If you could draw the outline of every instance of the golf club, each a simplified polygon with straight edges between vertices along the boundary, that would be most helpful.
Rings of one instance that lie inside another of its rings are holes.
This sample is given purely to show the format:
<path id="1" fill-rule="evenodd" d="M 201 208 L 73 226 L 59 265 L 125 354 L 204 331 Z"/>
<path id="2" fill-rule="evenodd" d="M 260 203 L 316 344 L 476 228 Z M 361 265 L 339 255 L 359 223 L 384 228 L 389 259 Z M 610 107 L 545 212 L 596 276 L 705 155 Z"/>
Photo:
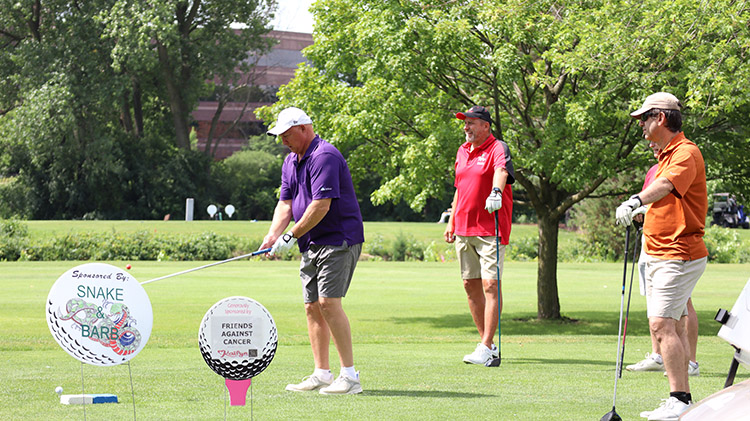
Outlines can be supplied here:
<path id="1" fill-rule="evenodd" d="M 157 281 L 176 276 L 192 272 L 214 266 L 218 265 L 232 261 L 239 260 L 248 257 L 256 256 L 262 254 L 270 252 L 272 248 L 265 248 L 267 249 L 258 250 L 254 252 L 231 258 L 221 261 L 212 263 L 198 267 L 186 270 L 172 274 L 156 278 L 146 281 L 139 283 L 142 285 Z"/>
<path id="2" fill-rule="evenodd" d="M 495 231 L 496 253 L 496 266 L 497 288 L 498 310 L 498 341 L 497 345 L 498 353 L 498 357 L 492 359 L 485 364 L 488 367 L 498 367 L 501 362 L 501 328 L 500 319 L 501 309 L 500 286 L 499 240 L 499 222 L 498 211 L 495 211 Z"/>
<path id="3" fill-rule="evenodd" d="M 613 405 L 612 410 L 604 415 L 599 421 L 621 421 L 622 419 L 616 412 L 616 400 L 618 380 L 620 371 L 620 363 L 621 344 L 620 340 L 622 333 L 623 323 L 623 317 L 624 297 L 627 273 L 627 260 L 629 248 L 630 236 L 630 227 L 629 224 L 626 228 L 626 234 L 624 258 L 623 281 L 622 280 L 621 300 L 618 329 L 617 354 L 614 387 Z"/>
<path id="4" fill-rule="evenodd" d="M 622 339 L 622 350 L 620 354 L 620 361 L 618 375 L 621 379 L 624 360 L 625 346 L 628 324 L 630 303 L 631 301 L 632 289 L 636 263 L 638 259 L 637 257 L 640 251 L 641 228 L 639 226 L 636 231 L 636 237 L 634 241 L 633 260 L 632 258 L 630 281 L 628 295 Z"/>

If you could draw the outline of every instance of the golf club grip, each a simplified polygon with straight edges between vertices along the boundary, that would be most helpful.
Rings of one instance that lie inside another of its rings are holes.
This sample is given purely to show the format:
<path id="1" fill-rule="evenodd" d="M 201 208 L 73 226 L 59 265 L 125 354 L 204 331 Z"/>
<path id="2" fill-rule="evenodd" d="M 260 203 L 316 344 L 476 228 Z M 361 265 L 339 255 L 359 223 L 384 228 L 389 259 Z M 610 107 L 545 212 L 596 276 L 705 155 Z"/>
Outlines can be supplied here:
<path id="1" fill-rule="evenodd" d="M 228 259 L 221 261 L 212 263 L 198 267 L 186 270 L 156 278 L 146 281 L 139 283 L 142 285 L 161 280 L 180 275 L 185 274 L 199 270 L 218 265 L 232 261 L 239 260 L 247 257 L 251 257 L 270 252 L 272 248 L 266 248 L 250 253 Z"/>

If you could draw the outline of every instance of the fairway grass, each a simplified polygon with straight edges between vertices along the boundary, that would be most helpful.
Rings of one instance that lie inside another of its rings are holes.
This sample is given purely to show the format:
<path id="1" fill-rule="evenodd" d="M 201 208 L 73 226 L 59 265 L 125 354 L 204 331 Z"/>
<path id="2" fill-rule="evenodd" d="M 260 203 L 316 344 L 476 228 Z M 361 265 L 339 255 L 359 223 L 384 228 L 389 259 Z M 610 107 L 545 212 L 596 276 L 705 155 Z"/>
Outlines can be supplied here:
<path id="1" fill-rule="evenodd" d="M 153 331 L 147 346 L 127 365 L 108 367 L 83 366 L 62 350 L 52 338 L 44 318 L 45 299 L 55 279 L 79 262 L 0 262 L 0 352 L 4 357 L 0 369 L 0 412 L 5 420 L 84 419 L 83 407 L 61 405 L 53 389 L 61 385 L 67 394 L 80 393 L 82 368 L 86 393 L 117 393 L 120 404 L 86 406 L 87 420 L 133 419 L 133 400 L 138 420 L 224 420 L 226 395 L 223 380 L 206 366 L 197 347 L 198 326 L 205 312 L 218 300 L 238 294 L 258 300 L 271 312 L 279 332 L 279 346 L 272 364 L 252 382 L 252 416 L 259 420 L 344 419 L 387 420 L 469 420 L 485 418 L 505 420 L 597 420 L 611 409 L 622 279 L 622 264 L 560 264 L 558 276 L 562 313 L 573 322 L 536 321 L 536 263 L 507 262 L 504 274 L 504 308 L 502 324 L 502 365 L 496 369 L 462 364 L 462 357 L 473 350 L 478 338 L 470 318 L 456 263 L 360 262 L 345 304 L 352 326 L 356 366 L 365 392 L 356 396 L 322 396 L 315 393 L 288 393 L 283 388 L 313 371 L 297 272 L 299 263 L 255 259 L 227 264 L 145 285 L 154 311 Z M 710 265 L 692 296 L 700 319 L 699 359 L 701 376 L 690 380 L 693 394 L 699 400 L 722 388 L 732 356 L 732 347 L 716 336 L 719 325 L 711 320 L 719 307 L 730 309 L 748 278 L 750 265 Z M 624 373 L 618 384 L 617 411 L 624 419 L 639 419 L 638 412 L 655 408 L 668 394 L 668 385 L 661 373 Z M 650 350 L 643 298 L 634 287 L 625 353 L 625 364 L 639 361 Z M 201 265 L 205 262 L 109 262 L 120 267 L 132 263 L 131 274 L 141 282 Z M 226 407 L 227 419 L 251 419 L 250 392 L 247 407 Z M 747 370 L 741 367 L 736 382 L 749 378 Z M 339 360 L 332 345 L 331 361 Z M 135 394 L 131 396 L 130 371 Z"/>

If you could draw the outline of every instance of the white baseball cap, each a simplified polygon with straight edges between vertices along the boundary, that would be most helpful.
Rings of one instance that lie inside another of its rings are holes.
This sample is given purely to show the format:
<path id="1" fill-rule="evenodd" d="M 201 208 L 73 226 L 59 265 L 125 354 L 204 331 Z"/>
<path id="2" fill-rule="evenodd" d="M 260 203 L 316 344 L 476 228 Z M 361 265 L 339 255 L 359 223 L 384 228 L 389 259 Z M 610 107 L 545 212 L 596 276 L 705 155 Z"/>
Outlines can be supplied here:
<path id="1" fill-rule="evenodd" d="M 682 106 L 681 102 L 672 94 L 664 92 L 657 92 L 647 97 L 641 107 L 637 110 L 629 114 L 634 118 L 637 118 L 648 111 L 654 108 L 664 110 L 681 110 Z"/>
<path id="2" fill-rule="evenodd" d="M 281 111 L 278 115 L 276 123 L 273 129 L 268 130 L 266 134 L 277 136 L 285 132 L 294 126 L 301 125 L 312 124 L 312 121 L 306 113 L 300 109 L 295 107 L 290 107 Z"/>

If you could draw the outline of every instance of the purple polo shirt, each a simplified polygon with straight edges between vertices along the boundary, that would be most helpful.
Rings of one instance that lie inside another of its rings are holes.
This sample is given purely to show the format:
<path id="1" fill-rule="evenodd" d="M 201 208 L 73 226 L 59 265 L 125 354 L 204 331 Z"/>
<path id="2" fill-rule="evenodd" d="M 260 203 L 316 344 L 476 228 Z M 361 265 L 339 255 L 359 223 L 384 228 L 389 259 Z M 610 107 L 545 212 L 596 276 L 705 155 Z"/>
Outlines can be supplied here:
<path id="1" fill-rule="evenodd" d="M 282 166 L 282 181 L 280 193 L 280 201 L 291 200 L 294 221 L 298 221 L 313 200 L 332 198 L 329 211 L 320 222 L 307 233 L 298 239 L 300 251 L 306 252 L 311 244 L 340 246 L 345 241 L 350 246 L 364 242 L 363 223 L 350 172 L 343 156 L 336 148 L 316 135 L 307 150 L 302 160 L 298 162 L 296 153 L 289 153 Z"/>

